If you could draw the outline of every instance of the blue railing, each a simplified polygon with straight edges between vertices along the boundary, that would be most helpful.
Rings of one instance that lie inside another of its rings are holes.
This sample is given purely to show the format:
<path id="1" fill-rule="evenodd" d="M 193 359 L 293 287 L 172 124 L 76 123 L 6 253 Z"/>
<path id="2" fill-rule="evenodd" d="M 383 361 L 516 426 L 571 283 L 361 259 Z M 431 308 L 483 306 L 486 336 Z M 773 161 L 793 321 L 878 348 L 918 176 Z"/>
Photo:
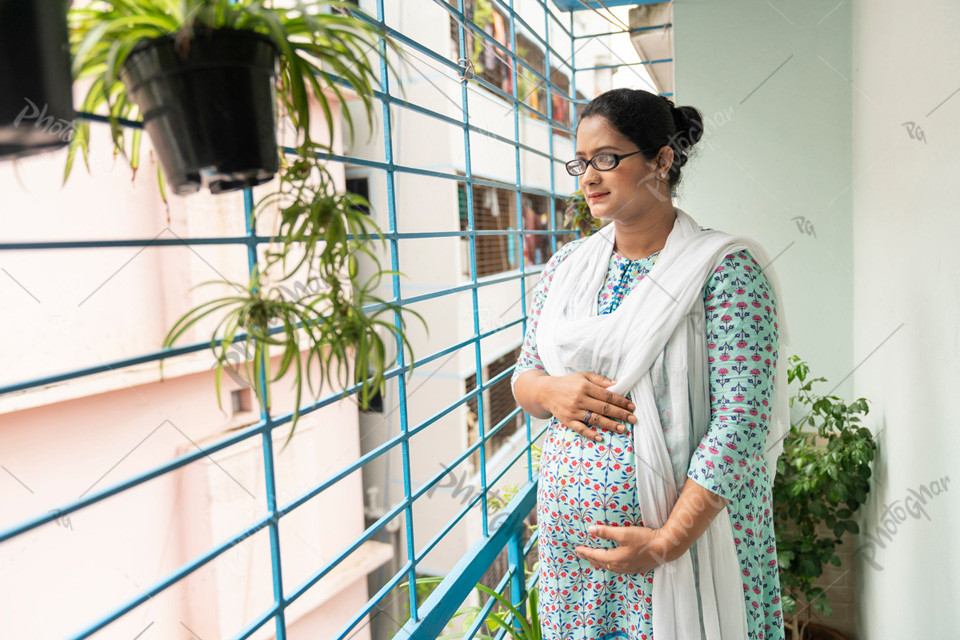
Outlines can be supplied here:
<path id="1" fill-rule="evenodd" d="M 374 0 L 376 24 L 404 48 L 422 55 L 455 77 L 460 76 L 460 119 L 396 95 L 387 71 L 385 42 L 380 43 L 380 85 L 374 97 L 380 102 L 384 145 L 383 159 L 329 154 L 326 160 L 380 170 L 386 175 L 387 239 L 392 270 L 399 271 L 399 243 L 404 240 L 447 237 L 465 238 L 469 244 L 469 281 L 455 287 L 403 298 L 399 275 L 391 276 L 392 302 L 403 306 L 469 291 L 473 310 L 472 336 L 407 364 L 399 343 L 397 364 L 384 374 L 387 381 L 396 383 L 400 432 L 285 505 L 278 504 L 272 434 L 276 428 L 290 422 L 293 412 L 274 416 L 261 408 L 259 421 L 216 442 L 110 486 L 89 491 L 80 498 L 0 532 L 1 544 L 257 436 L 262 442 L 267 514 L 243 532 L 209 549 L 116 607 L 107 615 L 70 636 L 76 640 L 88 638 L 214 560 L 235 545 L 265 528 L 269 534 L 273 604 L 233 636 L 238 640 L 250 637 L 273 619 L 277 639 L 287 638 L 286 609 L 401 513 L 406 524 L 406 562 L 348 622 L 337 637 L 347 639 L 401 582 L 416 584 L 418 564 L 479 502 L 483 535 L 425 601 L 419 603 L 416 589 L 409 589 L 410 617 L 395 638 L 436 638 L 503 550 L 508 551 L 508 569 L 496 590 L 501 593 L 509 586 L 511 600 L 518 604 L 536 581 L 536 574 L 526 583 L 525 562 L 537 540 L 523 541 L 524 518 L 535 508 L 537 488 L 531 447 L 545 431 L 534 432 L 528 415 L 525 420 L 525 445 L 493 475 L 488 477 L 485 442 L 506 428 L 522 411 L 517 407 L 488 430 L 483 404 L 485 391 L 508 380 L 512 367 L 483 383 L 481 341 L 502 332 L 515 332 L 519 342 L 526 324 L 527 280 L 541 269 L 526 269 L 523 238 L 531 234 L 547 235 L 555 252 L 558 236 L 572 233 L 556 227 L 556 203 L 570 194 L 574 182 L 557 186 L 552 169 L 547 187 L 524 183 L 521 170 L 521 151 L 549 160 L 552 167 L 569 159 L 556 156 L 554 132 L 549 132 L 546 150 L 521 141 L 521 112 L 533 115 L 551 129 L 571 136 L 576 127 L 576 73 L 632 63 L 577 68 L 577 42 L 586 38 L 628 31 L 619 29 L 596 34 L 576 34 L 573 14 L 561 12 L 583 8 L 604 12 L 608 6 L 646 2 L 559 0 L 528 0 L 525 6 L 536 6 L 542 20 L 516 12 L 515 0 L 489 0 L 508 20 L 509 42 L 506 48 L 464 13 L 464 0 L 431 0 L 456 20 L 459 52 L 467 52 L 467 35 L 482 39 L 510 62 L 511 92 L 467 71 L 464 59 L 454 61 L 394 28 L 385 21 L 384 0 Z M 300 584 L 286 586 L 281 568 L 279 520 L 397 446 L 402 456 L 403 498 L 349 545 Z M 466 191 L 467 230 L 457 232 L 404 232 L 398 228 L 396 182 L 408 174 L 464 183 Z M 463 130 L 464 173 L 400 165 L 395 161 L 392 105 Z M 406 373 L 473 345 L 478 386 L 418 425 L 408 422 Z M 425 483 L 414 489 L 410 471 L 410 440 L 472 399 L 477 403 L 479 439 Z M 475 452 L 479 452 L 480 489 L 436 535 L 418 550 L 413 541 L 413 504 Z M 253 195 L 249 189 L 244 192 L 245 235 L 237 237 L 126 239 L 103 241 L 38 241 L 0 243 L 0 251 L 52 251 L 113 248 L 154 248 L 211 245 L 246 246 L 249 269 L 258 267 L 257 247 L 271 239 L 257 234 L 253 222 Z M 41 387 L 209 349 L 209 342 L 198 343 L 90 366 L 0 387 L 0 395 Z M 512 190 L 517 218 L 514 228 L 498 231 L 477 230 L 473 189 L 480 186 Z M 511 184 L 474 175 L 471 134 L 486 136 L 514 148 L 515 181 Z M 521 303 L 519 316 L 491 330 L 482 330 L 479 318 L 479 289 L 517 281 Z M 478 278 L 476 240 L 487 235 L 503 235 L 519 249 L 519 272 Z M 470 121 L 470 96 L 481 90 L 513 106 L 513 137 L 482 129 Z M 493 528 L 488 518 L 488 491 L 522 459 L 526 459 L 527 477 Z M 520 72 L 570 103 L 570 121 L 557 122 L 549 96 L 543 112 L 527 103 L 518 92 Z M 522 197 L 527 193 L 549 198 L 550 229 L 524 230 Z M 533 37 L 545 59 L 544 73 L 517 53 L 518 29 Z M 301 409 L 303 416 L 343 399 L 337 392 Z M 472 639 L 495 603 L 491 598 L 464 636 Z M 551 81 L 552 70 L 563 67 L 570 86 L 564 90 Z M 549 34 L 562 32 L 566 57 Z M 104 122 L 102 115 L 82 113 L 87 120 Z M 123 122 L 127 127 L 141 127 L 138 122 Z"/>

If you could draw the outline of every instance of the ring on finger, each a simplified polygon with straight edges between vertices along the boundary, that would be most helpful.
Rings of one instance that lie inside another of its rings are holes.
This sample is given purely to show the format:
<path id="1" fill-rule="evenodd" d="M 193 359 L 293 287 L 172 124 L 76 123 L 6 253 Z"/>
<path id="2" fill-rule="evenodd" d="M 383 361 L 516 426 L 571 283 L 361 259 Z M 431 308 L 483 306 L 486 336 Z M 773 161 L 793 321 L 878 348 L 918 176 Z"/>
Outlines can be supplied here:
<path id="1" fill-rule="evenodd" d="M 590 417 L 592 416 L 592 412 L 588 410 L 585 417 L 582 421 L 586 424 L 589 424 Z"/>

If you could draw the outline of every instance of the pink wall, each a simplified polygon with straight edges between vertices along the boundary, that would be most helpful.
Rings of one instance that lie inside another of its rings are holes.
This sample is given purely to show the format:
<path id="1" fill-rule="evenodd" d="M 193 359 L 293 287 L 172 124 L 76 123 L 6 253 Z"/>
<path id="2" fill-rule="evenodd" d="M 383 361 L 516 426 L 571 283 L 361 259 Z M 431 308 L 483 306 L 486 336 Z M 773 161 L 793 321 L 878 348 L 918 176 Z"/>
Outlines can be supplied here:
<path id="1" fill-rule="evenodd" d="M 266 514 L 260 435 L 0 545 L 0 638 L 57 639 L 78 631 L 214 545 L 232 537 Z M 258 420 L 258 412 L 231 412 L 230 392 L 240 386 L 224 377 L 224 410 L 217 407 L 209 351 L 167 361 L 163 380 L 156 364 L 131 367 L 0 398 L 0 528 L 5 529 L 223 438 L 229 430 Z M 246 252 L 243 246 L 5 252 L 0 255 L 0 293 L 9 305 L 0 318 L 0 330 L 18 339 L 5 341 L 1 385 L 159 350 L 164 333 L 184 310 L 218 294 L 213 288 L 190 289 L 198 283 L 223 277 L 246 282 Z M 94 125 L 95 144 L 90 175 L 79 163 L 66 187 L 60 188 L 64 152 L 0 164 L 0 232 L 6 241 L 234 236 L 244 234 L 241 195 L 198 195 L 161 202 L 146 138 L 141 171 L 131 183 L 129 168 L 111 158 L 105 127 Z M 265 529 L 107 627 L 96 638 L 229 638 L 268 607 L 273 598 L 268 539 Z M 355 472 L 280 521 L 285 593 L 307 579 L 363 532 L 364 526 L 361 475 Z M 355 402 L 339 402 L 302 419 L 289 449 L 279 452 L 289 427 L 278 428 L 276 455 L 277 495 L 282 506 L 359 457 L 358 417 Z M 389 557 L 384 545 L 368 544 L 347 559 L 346 565 L 309 590 L 288 612 L 289 637 L 330 638 L 367 601 L 366 574 Z M 290 379 L 274 383 L 275 414 L 291 407 Z M 209 323 L 180 344 L 208 339 Z M 275 630 L 271 621 L 257 637 L 270 638 Z"/>
<path id="2" fill-rule="evenodd" d="M 266 515 L 260 435 L 205 459 L 0 545 L 0 599 L 3 609 L 1 637 L 61 638 L 77 630 L 148 587 L 184 563 Z M 211 373 L 200 373 L 0 416 L 0 457 L 6 470 L 0 480 L 4 528 L 104 488 L 224 437 L 228 425 L 258 417 L 250 412 L 232 419 L 217 407 Z M 150 624 L 156 638 L 190 638 L 181 622 L 203 638 L 228 637 L 267 607 L 272 599 L 268 538 L 265 529 L 112 625 L 103 637 L 132 638 Z M 319 568 L 363 531 L 360 477 L 355 473 L 281 520 L 281 542 L 287 593 Z M 357 413 L 351 404 L 343 401 L 301 419 L 289 448 L 279 451 L 289 427 L 279 427 L 276 439 L 277 493 L 282 506 L 359 456 Z M 310 638 L 332 637 L 344 619 L 341 612 L 357 612 L 366 601 L 366 585 L 361 574 L 347 605 L 339 598 L 324 603 L 311 619 Z M 275 384 L 281 404 L 289 404 L 286 379 Z M 224 391 L 240 388 L 228 379 Z M 232 614 L 223 621 L 222 608 Z"/>

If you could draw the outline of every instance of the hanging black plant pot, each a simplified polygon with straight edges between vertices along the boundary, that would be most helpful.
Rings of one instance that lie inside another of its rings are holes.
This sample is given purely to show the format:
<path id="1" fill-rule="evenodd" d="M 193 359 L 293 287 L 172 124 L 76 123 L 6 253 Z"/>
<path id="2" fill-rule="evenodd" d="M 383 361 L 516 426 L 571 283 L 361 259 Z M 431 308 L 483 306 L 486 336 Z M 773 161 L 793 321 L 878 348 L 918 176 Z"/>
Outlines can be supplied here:
<path id="1" fill-rule="evenodd" d="M 66 3 L 62 0 L 0 0 L 0 158 L 28 155 L 68 145 L 73 129 L 72 80 L 66 18 Z"/>
<path id="2" fill-rule="evenodd" d="M 195 192 L 205 185 L 215 194 L 257 185 L 270 180 L 280 167 L 276 136 L 276 80 L 277 50 L 268 38 L 254 32 L 223 29 L 203 30 L 198 28 L 189 39 L 170 35 L 145 41 L 134 48 L 122 66 L 120 76 L 132 100 L 137 104 L 167 180 L 176 194 L 183 195 Z"/>

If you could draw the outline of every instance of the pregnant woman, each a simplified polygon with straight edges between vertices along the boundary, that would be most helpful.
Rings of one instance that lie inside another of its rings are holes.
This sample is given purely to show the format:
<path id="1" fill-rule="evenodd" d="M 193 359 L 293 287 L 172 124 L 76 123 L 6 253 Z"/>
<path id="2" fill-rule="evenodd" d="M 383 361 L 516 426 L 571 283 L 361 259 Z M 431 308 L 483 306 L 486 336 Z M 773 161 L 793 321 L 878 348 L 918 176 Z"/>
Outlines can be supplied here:
<path id="1" fill-rule="evenodd" d="M 535 290 L 523 348 L 511 382 L 516 400 L 531 416 L 551 420 L 540 460 L 538 500 L 539 610 L 544 640 L 775 640 L 783 638 L 779 582 L 771 507 L 772 476 L 788 424 L 782 344 L 787 342 L 778 283 L 763 248 L 751 239 L 702 228 L 670 199 L 691 149 L 703 131 L 700 112 L 644 91 L 617 89 L 599 96 L 583 108 L 577 132 L 576 159 L 567 164 L 568 173 L 578 177 L 592 214 L 606 223 L 596 234 L 563 245 L 550 259 Z"/>

